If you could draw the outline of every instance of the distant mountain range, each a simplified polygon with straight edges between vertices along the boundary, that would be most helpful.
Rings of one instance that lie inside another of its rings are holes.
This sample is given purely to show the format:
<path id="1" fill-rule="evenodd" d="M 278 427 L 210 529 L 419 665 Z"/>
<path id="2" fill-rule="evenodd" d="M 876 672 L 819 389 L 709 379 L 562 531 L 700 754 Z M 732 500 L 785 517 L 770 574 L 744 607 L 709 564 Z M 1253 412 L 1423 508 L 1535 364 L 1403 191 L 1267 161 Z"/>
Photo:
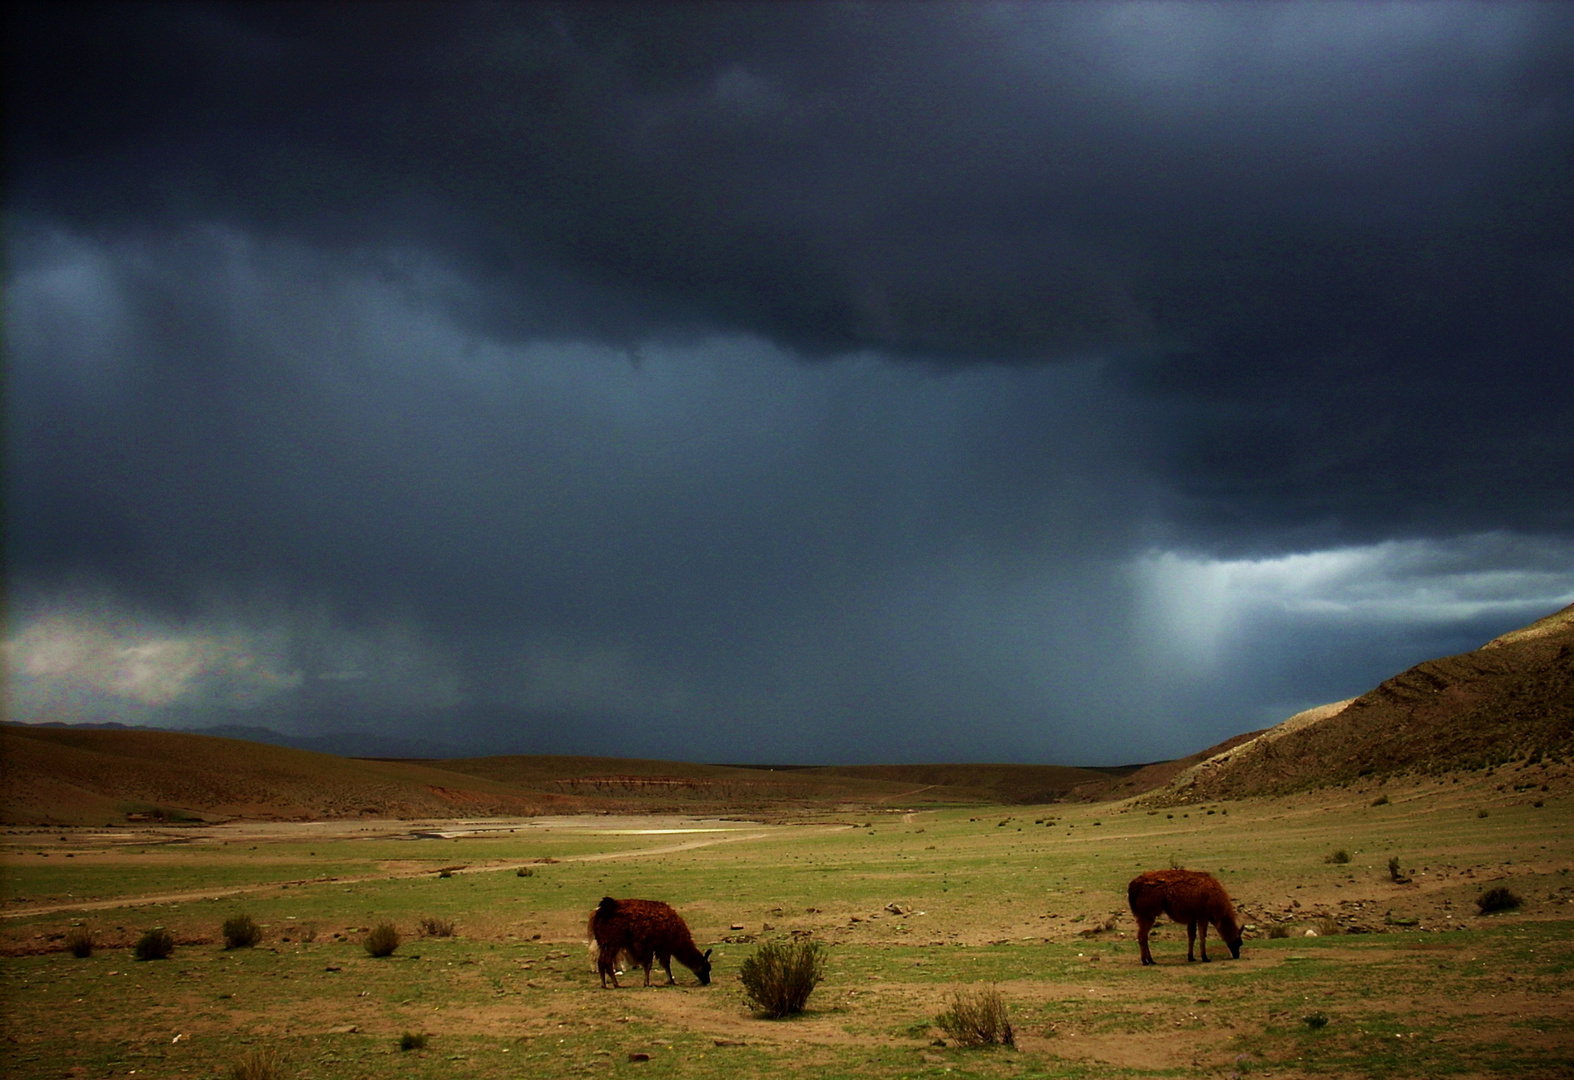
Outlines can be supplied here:
<path id="1" fill-rule="evenodd" d="M 1178 803 L 1283 793 L 1399 774 L 1479 770 L 1517 759 L 1574 760 L 1574 609 L 1573 605 L 1471 652 L 1418 664 L 1357 698 L 1307 710 L 1266 731 L 1246 733 L 1188 758 L 1145 766 L 1100 770 L 1048 765 L 913 765 L 762 768 L 646 760 L 533 755 L 465 756 L 463 747 L 364 732 L 292 737 L 266 727 L 235 725 L 180 731 L 110 724 L 0 724 L 0 821 L 13 824 L 106 824 L 133 819 L 204 820 L 232 817 L 306 819 L 354 816 L 393 818 L 519 815 L 616 810 L 621 812 L 778 813 L 808 808 L 970 803 L 1003 805 L 1132 797 Z"/>
<path id="2" fill-rule="evenodd" d="M 457 744 L 426 740 L 415 740 L 369 732 L 339 732 L 316 736 L 289 735 L 267 727 L 230 724 L 202 727 L 163 728 L 107 722 L 73 724 L 46 722 L 29 726 L 41 728 L 68 728 L 92 730 L 153 731 L 178 731 L 246 741 L 354 758 L 382 758 L 427 760 L 463 756 L 471 749 Z"/>

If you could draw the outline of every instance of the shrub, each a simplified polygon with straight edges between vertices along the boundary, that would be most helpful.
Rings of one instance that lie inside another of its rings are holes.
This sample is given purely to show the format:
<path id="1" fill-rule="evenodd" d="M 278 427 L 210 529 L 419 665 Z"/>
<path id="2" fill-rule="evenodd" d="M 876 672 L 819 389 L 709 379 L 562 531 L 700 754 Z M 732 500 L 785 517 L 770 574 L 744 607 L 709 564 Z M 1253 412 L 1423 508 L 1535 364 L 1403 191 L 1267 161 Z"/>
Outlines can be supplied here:
<path id="1" fill-rule="evenodd" d="M 532 868 L 521 866 L 516 871 L 516 876 L 523 878 L 532 877 L 534 872 Z"/>
<path id="2" fill-rule="evenodd" d="M 281 1068 L 276 1054 L 270 1050 L 262 1049 L 253 1049 L 245 1054 L 232 1065 L 229 1074 L 231 1080 L 278 1080 L 281 1074 Z"/>
<path id="3" fill-rule="evenodd" d="M 1328 1021 L 1328 1017 L 1323 1012 L 1317 1012 L 1302 1017 L 1303 1023 L 1314 1030 L 1319 1029 L 1327 1025 Z"/>
<path id="4" fill-rule="evenodd" d="M 175 944 L 173 935 L 163 927 L 156 927 L 145 932 L 133 947 L 136 960 L 143 961 L 168 958 L 172 954 Z"/>
<path id="5" fill-rule="evenodd" d="M 750 1006 L 760 1015 L 771 1018 L 779 1018 L 802 1012 L 810 995 L 823 977 L 823 948 L 818 942 L 805 941 L 801 942 L 773 942 L 763 945 L 741 965 L 740 974 Z"/>
<path id="6" fill-rule="evenodd" d="M 399 1043 L 399 1049 L 403 1051 L 420 1050 L 426 1048 L 428 1037 L 425 1033 L 417 1033 L 406 1031 L 401 1036 Z"/>
<path id="7" fill-rule="evenodd" d="M 1332 864 L 1348 864 L 1351 860 L 1351 856 L 1347 849 L 1339 849 L 1325 856 L 1324 862 Z"/>
<path id="8" fill-rule="evenodd" d="M 92 931 L 84 926 L 73 927 L 65 936 L 65 948 L 73 956 L 77 958 L 86 958 L 91 956 L 95 944 Z"/>
<path id="9" fill-rule="evenodd" d="M 1516 909 L 1522 906 L 1524 899 L 1507 887 L 1497 886 L 1485 891 L 1477 898 L 1476 903 L 1480 914 L 1484 915 L 1499 911 Z"/>
<path id="10" fill-rule="evenodd" d="M 222 925 L 222 934 L 226 949 L 250 948 L 258 944 L 262 936 L 261 929 L 248 914 L 242 913 L 226 919 Z"/>
<path id="11" fill-rule="evenodd" d="M 368 932 L 363 940 L 363 946 L 371 957 L 386 957 L 392 954 L 400 944 L 401 938 L 397 928 L 391 922 L 384 922 L 376 925 Z"/>
<path id="12" fill-rule="evenodd" d="M 1270 928 L 1268 937 L 1272 939 L 1280 939 L 1289 937 L 1290 932 L 1288 927 L 1282 924 L 1276 924 Z"/>
<path id="13" fill-rule="evenodd" d="M 1374 807 L 1388 805 L 1390 804 L 1390 799 L 1387 794 L 1383 794 L 1374 800 L 1370 805 Z"/>
<path id="14" fill-rule="evenodd" d="M 1476 815 L 1478 819 L 1484 819 L 1489 817 L 1489 812 L 1485 809 L 1479 809 Z"/>
<path id="15" fill-rule="evenodd" d="M 421 937 L 452 937 L 455 929 L 454 921 L 441 919 L 433 916 L 425 916 L 420 920 L 418 932 Z"/>
<path id="16" fill-rule="evenodd" d="M 951 1007 L 937 1017 L 936 1024 L 959 1044 L 966 1046 L 1003 1045 L 1015 1047 L 1014 1036 L 1006 1006 L 996 989 L 991 987 L 972 991 L 956 990 L 953 995 Z"/>

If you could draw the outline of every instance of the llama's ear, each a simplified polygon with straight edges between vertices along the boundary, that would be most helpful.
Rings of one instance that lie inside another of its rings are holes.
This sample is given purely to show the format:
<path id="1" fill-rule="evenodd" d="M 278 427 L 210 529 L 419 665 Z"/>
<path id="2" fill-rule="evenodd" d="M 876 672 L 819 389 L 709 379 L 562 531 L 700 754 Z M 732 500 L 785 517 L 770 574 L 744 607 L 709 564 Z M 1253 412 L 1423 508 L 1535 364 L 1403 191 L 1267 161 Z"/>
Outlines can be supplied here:
<path id="1" fill-rule="evenodd" d="M 707 949 L 703 955 L 703 959 L 708 960 L 712 952 L 712 949 Z"/>

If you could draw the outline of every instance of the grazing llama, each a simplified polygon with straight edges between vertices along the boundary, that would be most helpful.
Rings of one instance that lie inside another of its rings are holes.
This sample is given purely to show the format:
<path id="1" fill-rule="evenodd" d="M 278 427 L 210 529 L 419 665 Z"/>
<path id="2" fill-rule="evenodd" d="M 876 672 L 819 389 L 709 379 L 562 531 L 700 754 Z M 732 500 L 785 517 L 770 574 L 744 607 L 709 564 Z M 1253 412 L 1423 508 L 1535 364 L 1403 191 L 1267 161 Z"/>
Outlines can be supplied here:
<path id="1" fill-rule="evenodd" d="M 1193 947 L 1201 928 L 1201 961 L 1210 962 L 1205 948 L 1208 924 L 1215 925 L 1234 958 L 1240 958 L 1241 930 L 1231 901 L 1221 884 L 1209 874 L 1180 869 L 1145 872 L 1131 881 L 1128 887 L 1128 900 L 1138 925 L 1138 936 L 1142 965 L 1155 964 L 1149 948 L 1149 934 L 1154 923 L 1162 913 L 1176 922 L 1188 924 L 1188 963 L 1194 959 Z"/>
<path id="2" fill-rule="evenodd" d="M 634 963 L 644 968 L 646 987 L 650 986 L 653 961 L 658 960 L 667 974 L 669 985 L 675 983 L 670 964 L 673 957 L 694 972 L 702 986 L 710 983 L 710 950 L 700 953 L 685 922 L 671 906 L 658 901 L 604 897 L 591 915 L 587 926 L 588 946 L 605 989 L 610 976 L 613 989 L 618 987 L 616 964 L 619 954 L 627 954 Z"/>

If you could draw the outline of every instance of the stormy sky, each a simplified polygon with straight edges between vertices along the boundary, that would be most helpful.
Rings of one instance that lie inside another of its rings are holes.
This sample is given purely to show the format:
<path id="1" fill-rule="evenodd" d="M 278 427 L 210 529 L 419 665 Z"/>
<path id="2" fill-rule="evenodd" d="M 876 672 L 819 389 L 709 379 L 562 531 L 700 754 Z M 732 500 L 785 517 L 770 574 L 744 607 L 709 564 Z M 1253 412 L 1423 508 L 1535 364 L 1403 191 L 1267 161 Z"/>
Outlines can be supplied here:
<path id="1" fill-rule="evenodd" d="M 5 16 L 5 657 L 8 718 L 385 733 L 476 752 L 585 753 L 746 762 L 1026 761 L 1103 765 L 1176 756 L 1369 686 L 1420 659 L 1465 650 L 1574 599 L 1574 7 L 1544 4 L 206 4 L 12 5 Z"/>

